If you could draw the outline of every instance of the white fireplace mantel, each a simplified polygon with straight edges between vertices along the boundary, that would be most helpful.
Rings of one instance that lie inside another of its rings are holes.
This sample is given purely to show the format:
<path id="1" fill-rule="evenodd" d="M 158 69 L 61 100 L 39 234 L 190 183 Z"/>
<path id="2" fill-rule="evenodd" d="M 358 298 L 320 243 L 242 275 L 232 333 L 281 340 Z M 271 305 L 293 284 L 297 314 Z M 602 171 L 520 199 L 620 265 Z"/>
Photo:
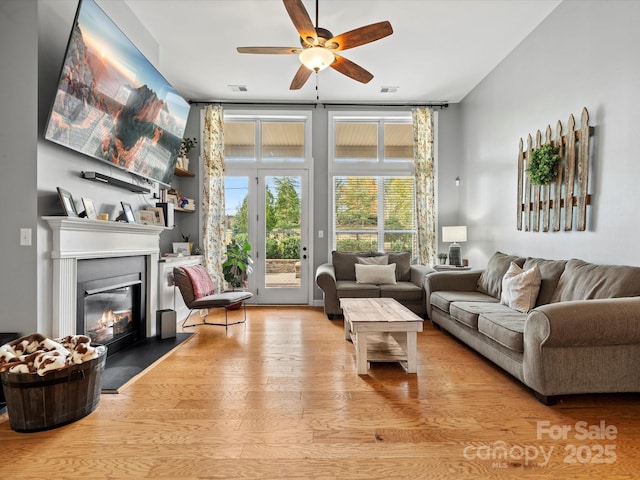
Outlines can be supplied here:
<path id="1" fill-rule="evenodd" d="M 155 325 L 153 314 L 157 308 L 157 293 L 154 287 L 157 283 L 159 252 L 159 235 L 165 228 L 161 226 L 136 224 L 60 216 L 47 216 L 42 218 L 47 221 L 53 233 L 53 247 L 51 253 L 53 264 L 53 292 L 52 333 L 55 338 L 76 334 L 76 315 L 77 261 L 81 259 L 118 257 L 139 255 L 146 256 L 147 274 L 146 283 L 147 287 L 146 304 L 147 315 L 146 328 L 147 337 L 155 335 Z"/>

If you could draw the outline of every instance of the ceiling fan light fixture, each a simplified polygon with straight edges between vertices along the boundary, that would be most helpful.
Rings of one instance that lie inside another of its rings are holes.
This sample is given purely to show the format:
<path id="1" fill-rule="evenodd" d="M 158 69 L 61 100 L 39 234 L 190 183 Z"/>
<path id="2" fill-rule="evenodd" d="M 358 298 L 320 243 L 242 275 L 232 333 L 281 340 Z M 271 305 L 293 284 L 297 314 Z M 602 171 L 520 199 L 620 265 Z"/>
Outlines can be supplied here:
<path id="1" fill-rule="evenodd" d="M 322 47 L 312 47 L 305 49 L 299 54 L 299 58 L 302 64 L 310 70 L 317 72 L 330 66 L 334 62 L 335 58 L 332 52 Z"/>

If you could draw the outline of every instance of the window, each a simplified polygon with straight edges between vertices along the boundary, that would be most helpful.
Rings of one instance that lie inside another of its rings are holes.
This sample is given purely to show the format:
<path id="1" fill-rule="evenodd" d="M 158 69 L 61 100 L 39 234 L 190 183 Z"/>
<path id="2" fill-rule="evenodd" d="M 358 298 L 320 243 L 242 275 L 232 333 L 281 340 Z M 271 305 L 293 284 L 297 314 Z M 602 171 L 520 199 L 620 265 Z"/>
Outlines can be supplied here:
<path id="1" fill-rule="evenodd" d="M 305 136 L 310 136 L 310 115 L 269 115 L 225 113 L 224 135 L 225 139 L 224 152 L 226 165 L 232 167 L 236 165 L 240 168 L 245 168 L 247 162 L 273 165 L 277 163 L 292 163 L 303 164 L 310 156 L 310 148 L 305 141 Z"/>
<path id="2" fill-rule="evenodd" d="M 407 177 L 335 176 L 333 189 L 334 205 L 334 244 L 337 251 L 408 251 L 415 252 L 416 241 L 414 177 Z"/>
<path id="3" fill-rule="evenodd" d="M 413 126 L 410 112 L 379 114 L 372 113 L 352 114 L 334 112 L 329 114 L 331 200 L 333 249 L 344 251 L 410 251 L 415 258 L 417 239 L 415 212 L 415 188 L 413 154 Z"/>

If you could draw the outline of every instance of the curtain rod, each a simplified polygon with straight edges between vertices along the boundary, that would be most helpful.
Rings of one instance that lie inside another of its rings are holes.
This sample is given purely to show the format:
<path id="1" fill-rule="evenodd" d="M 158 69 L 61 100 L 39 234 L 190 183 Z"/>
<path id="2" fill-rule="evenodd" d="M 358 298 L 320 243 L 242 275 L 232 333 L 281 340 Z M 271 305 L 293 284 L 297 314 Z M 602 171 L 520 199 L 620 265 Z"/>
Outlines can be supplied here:
<path id="1" fill-rule="evenodd" d="M 444 109 L 449 107 L 449 102 L 429 103 L 402 103 L 394 104 L 358 103 L 307 103 L 285 102 L 274 103 L 264 102 L 242 102 L 214 101 L 188 100 L 189 105 L 202 105 L 219 104 L 223 106 L 230 105 L 250 105 L 274 107 L 276 106 L 283 107 L 289 107 L 296 106 L 317 108 L 318 107 L 348 107 L 352 108 L 365 107 L 427 107 Z"/>

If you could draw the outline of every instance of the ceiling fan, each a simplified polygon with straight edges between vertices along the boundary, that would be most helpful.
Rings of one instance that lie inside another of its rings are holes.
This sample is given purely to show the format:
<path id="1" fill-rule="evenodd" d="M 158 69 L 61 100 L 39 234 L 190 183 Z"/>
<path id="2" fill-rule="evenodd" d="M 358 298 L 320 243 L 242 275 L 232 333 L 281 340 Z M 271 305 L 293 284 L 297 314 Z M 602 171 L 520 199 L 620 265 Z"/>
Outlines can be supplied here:
<path id="1" fill-rule="evenodd" d="M 329 67 L 361 83 L 367 83 L 373 78 L 372 74 L 360 66 L 336 53 L 381 39 L 393 33 L 390 22 L 384 21 L 361 27 L 335 36 L 328 30 L 318 27 L 318 0 L 316 0 L 316 26 L 314 27 L 310 17 L 301 0 L 283 0 L 284 5 L 300 37 L 301 47 L 237 47 L 238 53 L 264 54 L 298 54 L 302 64 L 295 75 L 290 86 L 291 90 L 301 89 L 313 71 L 317 72 Z"/>

